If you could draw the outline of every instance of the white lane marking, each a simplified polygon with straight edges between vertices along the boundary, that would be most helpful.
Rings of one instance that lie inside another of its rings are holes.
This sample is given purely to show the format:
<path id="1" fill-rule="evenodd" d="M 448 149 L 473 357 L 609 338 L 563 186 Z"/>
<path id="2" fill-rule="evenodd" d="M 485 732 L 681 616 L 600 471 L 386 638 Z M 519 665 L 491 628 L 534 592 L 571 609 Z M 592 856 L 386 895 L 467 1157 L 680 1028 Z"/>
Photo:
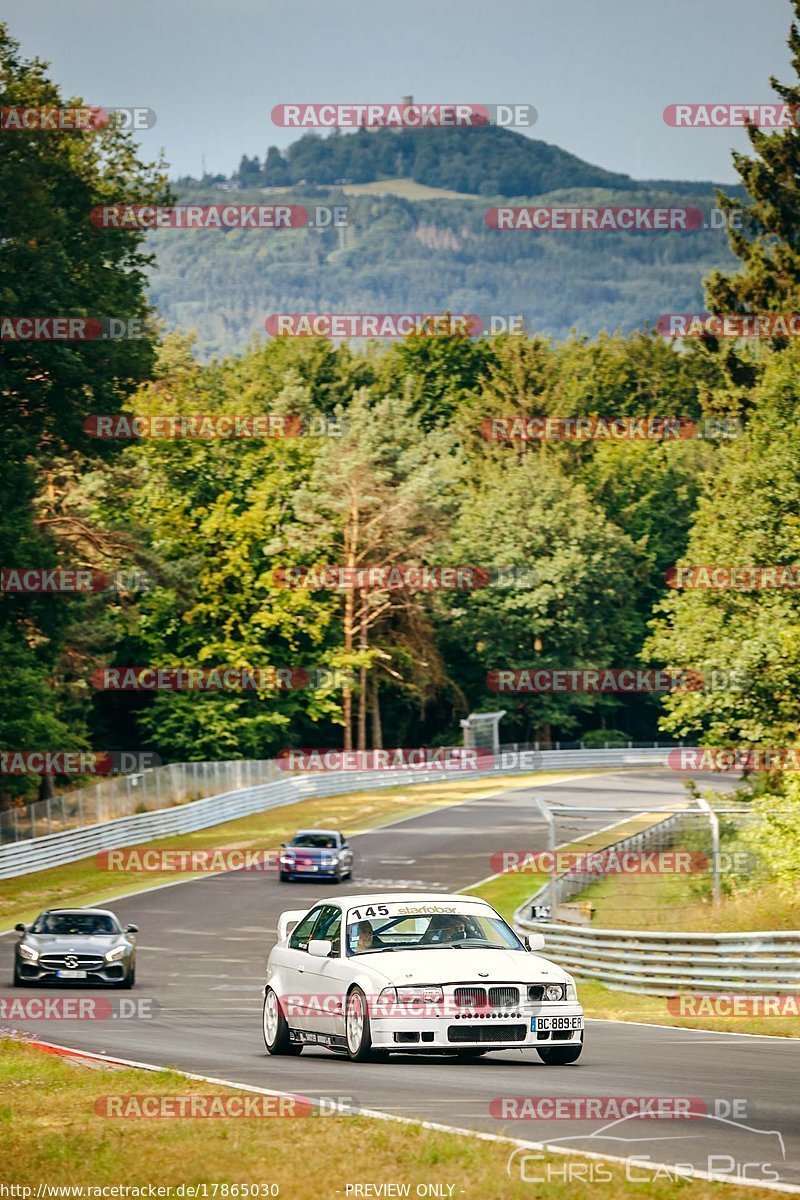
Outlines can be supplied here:
<path id="1" fill-rule="evenodd" d="M 550 1153 L 629 1165 L 630 1158 L 582 1150 L 573 1147 L 551 1146 L 544 1142 L 533 1142 L 501 1135 L 402 1116 L 371 1109 L 360 1108 L 353 1111 L 376 1120 L 415 1126 L 446 1133 L 528 1149 L 544 1150 Z M 693 1169 L 692 1178 L 702 1179 L 748 1187 L 759 1187 L 783 1193 L 800 1194 L 800 1186 L 788 1184 L 737 1178 Z M 252 1093 L 283 1097 L 293 1094 L 179 1070 L 177 1072 L 185 1078 Z M 83 1057 L 150 1071 L 163 1071 L 165 1067 L 132 1060 L 108 1057 L 39 1040 L 38 1045 L 47 1045 L 59 1050 L 65 1050 Z M 647 1162 L 636 1163 L 647 1170 L 673 1172 L 676 1164 Z M 313 1096 L 304 1096 L 310 1103 L 320 1106 Z"/>
<path id="2" fill-rule="evenodd" d="M 169 977 L 176 977 L 184 979 L 197 978 L 207 978 L 212 979 L 229 978 L 229 976 L 218 972 L 212 973 L 193 973 L 182 971 L 178 972 L 171 972 Z"/>
<path id="3" fill-rule="evenodd" d="M 243 984 L 224 984 L 213 987 L 208 990 L 227 990 L 247 992 L 251 991 L 262 992 L 263 984 Z"/>
<path id="4" fill-rule="evenodd" d="M 716 1036 L 729 1037 L 740 1037 L 766 1039 L 784 1042 L 800 1041 L 800 1037 L 749 1033 L 733 1031 L 719 1031 L 704 1029 L 700 1027 L 666 1025 L 651 1022 L 631 1021 L 622 1021 L 609 1018 L 595 1018 L 587 1017 L 586 1021 L 614 1024 L 622 1028 L 629 1026 L 638 1026 L 676 1031 L 684 1033 L 695 1032 L 709 1035 L 709 1045 Z M 696 1039 L 687 1039 L 689 1043 L 698 1044 Z"/>
<path id="5" fill-rule="evenodd" d="M 416 879 L 415 880 L 359 877 L 354 883 L 360 886 L 400 888 L 404 890 L 414 887 L 425 889 L 450 891 L 450 885 L 439 882 L 432 882 Z"/>

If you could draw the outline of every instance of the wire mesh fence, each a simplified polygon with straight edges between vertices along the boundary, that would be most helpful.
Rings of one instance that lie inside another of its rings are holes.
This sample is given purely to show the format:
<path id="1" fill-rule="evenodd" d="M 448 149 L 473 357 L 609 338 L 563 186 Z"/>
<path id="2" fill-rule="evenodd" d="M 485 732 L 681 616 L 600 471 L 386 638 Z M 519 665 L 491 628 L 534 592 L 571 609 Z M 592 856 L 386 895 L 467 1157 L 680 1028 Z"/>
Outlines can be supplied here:
<path id="1" fill-rule="evenodd" d="M 270 782 L 280 777 L 282 772 L 274 759 L 174 763 L 142 772 L 106 778 L 86 787 L 70 790 L 50 798 L 0 812 L 0 845 L 132 815 L 171 807 L 223 793 Z"/>
<path id="2" fill-rule="evenodd" d="M 712 809 L 720 828 L 716 838 L 708 812 L 694 807 L 661 811 L 631 810 L 629 817 L 617 809 L 615 827 L 608 828 L 613 813 L 605 809 L 604 828 L 599 832 L 601 812 L 554 806 L 550 809 L 553 853 L 532 858 L 522 866 L 537 875 L 531 886 L 539 888 L 519 913 L 534 921 L 588 924 L 607 929 L 706 930 L 710 911 L 719 900 L 752 885 L 761 868 L 758 854 L 745 835 L 754 814 L 746 805 L 721 802 Z"/>
<path id="3" fill-rule="evenodd" d="M 131 774 L 106 777 L 94 784 L 66 791 L 47 799 L 0 811 L 0 845 L 177 805 L 286 778 L 285 768 L 276 759 L 241 760 L 174 763 Z M 536 741 L 505 743 L 494 749 L 499 761 L 505 756 L 528 754 L 531 768 L 536 769 L 533 756 L 543 751 L 585 750 L 584 742 L 557 741 L 547 744 Z M 625 749 L 671 749 L 679 743 L 666 741 L 630 742 Z M 617 740 L 594 749 L 614 749 L 620 746 Z"/>

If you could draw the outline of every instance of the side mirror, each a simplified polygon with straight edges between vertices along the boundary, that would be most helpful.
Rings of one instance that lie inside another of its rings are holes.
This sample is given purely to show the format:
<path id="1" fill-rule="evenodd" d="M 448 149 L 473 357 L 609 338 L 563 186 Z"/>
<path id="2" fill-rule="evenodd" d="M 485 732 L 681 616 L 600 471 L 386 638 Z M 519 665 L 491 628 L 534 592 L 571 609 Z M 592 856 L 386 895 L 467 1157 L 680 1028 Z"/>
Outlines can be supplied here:
<path id="1" fill-rule="evenodd" d="M 285 842 L 281 842 L 280 844 L 280 848 L 286 848 L 287 844 Z"/>
<path id="2" fill-rule="evenodd" d="M 332 941 L 324 939 L 313 939 L 309 941 L 307 948 L 308 952 L 311 956 L 322 958 L 326 958 L 330 956 L 332 949 Z"/>
<path id="3" fill-rule="evenodd" d="M 14 928 L 16 932 L 23 933 L 27 932 L 26 926 L 22 923 L 17 923 Z"/>
<path id="4" fill-rule="evenodd" d="M 532 952 L 543 949 L 545 945 L 545 937 L 541 934 L 526 934 L 523 939 L 526 949 L 530 952 Z"/>
<path id="5" fill-rule="evenodd" d="M 125 928 L 125 932 L 130 933 L 139 933 L 139 927 L 134 924 L 128 924 Z"/>

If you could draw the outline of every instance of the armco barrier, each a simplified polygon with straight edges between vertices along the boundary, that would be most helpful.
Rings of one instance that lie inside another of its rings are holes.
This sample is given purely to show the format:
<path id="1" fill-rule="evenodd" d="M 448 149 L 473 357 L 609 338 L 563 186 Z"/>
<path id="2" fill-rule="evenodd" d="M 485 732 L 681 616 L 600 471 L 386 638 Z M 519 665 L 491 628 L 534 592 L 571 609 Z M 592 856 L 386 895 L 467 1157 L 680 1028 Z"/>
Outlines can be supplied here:
<path id="1" fill-rule="evenodd" d="M 675 933 L 602 929 L 583 926 L 534 922 L 525 919 L 515 922 L 519 931 L 544 933 L 546 955 L 577 976 L 594 979 L 621 990 L 657 995 L 669 995 L 679 991 L 747 994 L 800 993 L 800 931 L 789 932 Z"/>
<path id="2" fill-rule="evenodd" d="M 394 787 L 470 778 L 488 778 L 531 773 L 538 770 L 666 766 L 669 748 L 646 749 L 573 750 L 529 752 L 523 764 L 512 768 L 477 771 L 414 769 L 305 773 L 195 801 L 180 806 L 143 813 L 0 846 L 0 878 L 15 877 L 92 856 L 102 851 L 192 832 L 257 812 L 294 803 L 303 799 L 382 787 Z"/>

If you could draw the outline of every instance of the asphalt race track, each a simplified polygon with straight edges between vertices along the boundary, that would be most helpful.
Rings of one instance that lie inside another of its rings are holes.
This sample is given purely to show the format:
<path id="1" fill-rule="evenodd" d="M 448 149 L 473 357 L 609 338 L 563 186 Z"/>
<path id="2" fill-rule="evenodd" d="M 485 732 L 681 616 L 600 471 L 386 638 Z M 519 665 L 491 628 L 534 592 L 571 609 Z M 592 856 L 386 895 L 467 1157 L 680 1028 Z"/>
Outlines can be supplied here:
<path id="1" fill-rule="evenodd" d="M 546 831 L 529 790 L 495 795 L 406 820 L 353 839 L 356 861 L 353 884 L 279 883 L 272 875 L 232 873 L 147 892 L 112 904 L 120 919 L 140 925 L 136 989 L 102 995 L 156 999 L 159 1015 L 150 1020 L 30 1021 L 24 1027 L 43 1039 L 128 1059 L 173 1066 L 227 1080 L 316 1097 L 351 1096 L 354 1106 L 606 1154 L 741 1174 L 754 1182 L 800 1184 L 800 1043 L 791 1041 L 602 1021 L 588 1022 L 586 1049 L 578 1065 L 546 1068 L 532 1051 L 497 1052 L 473 1063 L 395 1055 L 386 1063 L 353 1064 L 322 1049 L 306 1048 L 298 1058 L 270 1058 L 263 1047 L 260 985 L 280 910 L 309 906 L 330 892 L 341 895 L 369 890 L 457 890 L 491 874 L 490 853 L 513 847 L 546 849 Z M 489 1115 L 489 1101 L 503 1096 L 566 1097 L 696 1097 L 705 1100 L 711 1113 L 717 1101 L 745 1100 L 747 1116 L 688 1120 L 629 1120 L 617 1123 L 566 1120 L 501 1122 Z M 566 804 L 667 807 L 683 797 L 684 774 L 643 770 L 578 778 L 536 790 L 546 799 Z M 0 938 L 0 973 L 5 997 L 42 996 L 42 990 L 11 989 L 13 934 Z M 585 819 L 573 829 L 561 823 L 559 841 L 589 830 Z M 597 827 L 619 818 L 598 813 Z"/>

